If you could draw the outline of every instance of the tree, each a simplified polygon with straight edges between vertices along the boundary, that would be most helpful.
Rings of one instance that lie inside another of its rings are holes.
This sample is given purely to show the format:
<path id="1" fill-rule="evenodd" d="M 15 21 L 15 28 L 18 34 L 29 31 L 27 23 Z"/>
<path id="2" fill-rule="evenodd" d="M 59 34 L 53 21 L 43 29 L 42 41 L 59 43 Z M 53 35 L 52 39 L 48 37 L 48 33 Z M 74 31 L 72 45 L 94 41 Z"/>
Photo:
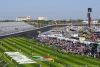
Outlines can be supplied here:
<path id="1" fill-rule="evenodd" d="M 99 18 L 98 23 L 100 23 L 100 19 Z"/>

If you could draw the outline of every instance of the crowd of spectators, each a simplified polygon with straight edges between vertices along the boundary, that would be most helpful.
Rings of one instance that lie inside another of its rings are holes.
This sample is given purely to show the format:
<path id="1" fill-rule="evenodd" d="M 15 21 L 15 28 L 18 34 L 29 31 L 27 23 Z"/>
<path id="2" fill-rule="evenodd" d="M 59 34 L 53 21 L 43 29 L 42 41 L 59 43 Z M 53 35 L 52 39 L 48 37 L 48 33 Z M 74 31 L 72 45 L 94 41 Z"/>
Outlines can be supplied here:
<path id="1" fill-rule="evenodd" d="M 78 41 L 74 42 L 69 40 L 70 41 L 66 40 L 61 39 L 63 40 L 58 39 L 55 37 L 49 37 L 45 36 L 47 37 L 39 37 L 37 40 L 42 43 L 44 44 L 48 44 L 48 45 L 53 47 L 51 48 L 55 51 L 59 51 L 59 49 L 62 53 L 65 52 L 68 54 L 70 53 L 71 54 L 76 54 L 76 55 L 84 57 L 85 56 L 86 57 L 90 57 L 99 58 L 100 60 L 100 49 L 94 48 L 89 45 L 91 44 L 87 44 L 81 43 Z M 56 46 L 57 49 L 55 49 Z"/>

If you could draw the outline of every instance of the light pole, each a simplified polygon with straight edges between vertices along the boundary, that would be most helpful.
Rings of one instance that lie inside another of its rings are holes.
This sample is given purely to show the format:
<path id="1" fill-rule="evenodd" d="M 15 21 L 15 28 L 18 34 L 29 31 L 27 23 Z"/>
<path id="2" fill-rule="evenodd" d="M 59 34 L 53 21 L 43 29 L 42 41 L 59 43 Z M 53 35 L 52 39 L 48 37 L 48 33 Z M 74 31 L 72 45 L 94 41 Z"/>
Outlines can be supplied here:
<path id="1" fill-rule="evenodd" d="M 39 28 L 39 23 L 37 18 L 37 28 Z"/>
<path id="2" fill-rule="evenodd" d="M 55 29 L 57 30 L 57 23 L 58 22 L 54 21 L 55 25 Z"/>

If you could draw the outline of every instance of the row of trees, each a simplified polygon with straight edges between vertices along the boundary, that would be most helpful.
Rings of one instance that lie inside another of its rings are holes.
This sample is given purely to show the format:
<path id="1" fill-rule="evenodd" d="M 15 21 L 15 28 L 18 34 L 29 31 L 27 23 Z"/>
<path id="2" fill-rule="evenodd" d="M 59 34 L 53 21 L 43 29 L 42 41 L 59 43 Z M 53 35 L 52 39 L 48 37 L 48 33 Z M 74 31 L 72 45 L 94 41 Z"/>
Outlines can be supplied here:
<path id="1" fill-rule="evenodd" d="M 15 22 L 15 20 L 0 20 L 0 22 Z"/>
<path id="2" fill-rule="evenodd" d="M 63 24 L 72 23 L 72 24 L 76 23 L 80 24 L 79 23 L 81 24 L 83 20 L 79 19 L 75 20 L 71 19 L 69 20 L 29 20 L 25 21 L 27 20 L 23 21 L 25 22 L 38 27 L 49 25 L 56 24 Z M 17 22 L 14 20 L 1 20 L 0 22 Z M 100 20 L 99 21 L 100 23 Z"/>
<path id="3" fill-rule="evenodd" d="M 27 21 L 23 21 L 31 24 L 32 24 L 32 25 L 41 27 L 42 26 L 55 24 L 61 24 L 74 23 L 82 23 L 83 20 L 31 20 Z"/>
<path id="4" fill-rule="evenodd" d="M 39 22 L 43 23 L 44 22 L 48 22 L 46 23 L 50 22 L 63 23 L 80 23 L 84 20 L 80 19 L 75 20 L 71 19 L 69 20 L 26 20 L 23 22 Z M 8 20 L 0 20 L 0 22 L 12 22 L 13 21 L 14 22 L 16 20 L 10 20 L 6 19 Z M 100 20 L 97 21 L 100 22 Z"/>

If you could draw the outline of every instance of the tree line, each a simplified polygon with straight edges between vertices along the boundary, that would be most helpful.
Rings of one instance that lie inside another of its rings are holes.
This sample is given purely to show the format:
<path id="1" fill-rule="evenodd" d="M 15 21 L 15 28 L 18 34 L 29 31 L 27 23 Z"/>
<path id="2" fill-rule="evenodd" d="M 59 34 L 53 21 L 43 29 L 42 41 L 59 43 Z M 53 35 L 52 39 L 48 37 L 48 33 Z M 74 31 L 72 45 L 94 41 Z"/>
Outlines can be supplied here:
<path id="1" fill-rule="evenodd" d="M 73 24 L 76 23 L 81 24 L 83 20 L 81 19 L 79 19 L 75 20 L 71 19 L 69 20 L 24 20 L 21 22 L 25 22 L 35 26 L 38 27 L 49 25 L 56 24 L 65 24 L 69 23 Z M 10 20 L 0 20 L 0 22 L 18 22 L 20 21 Z M 97 22 L 100 23 L 100 20 Z"/>

